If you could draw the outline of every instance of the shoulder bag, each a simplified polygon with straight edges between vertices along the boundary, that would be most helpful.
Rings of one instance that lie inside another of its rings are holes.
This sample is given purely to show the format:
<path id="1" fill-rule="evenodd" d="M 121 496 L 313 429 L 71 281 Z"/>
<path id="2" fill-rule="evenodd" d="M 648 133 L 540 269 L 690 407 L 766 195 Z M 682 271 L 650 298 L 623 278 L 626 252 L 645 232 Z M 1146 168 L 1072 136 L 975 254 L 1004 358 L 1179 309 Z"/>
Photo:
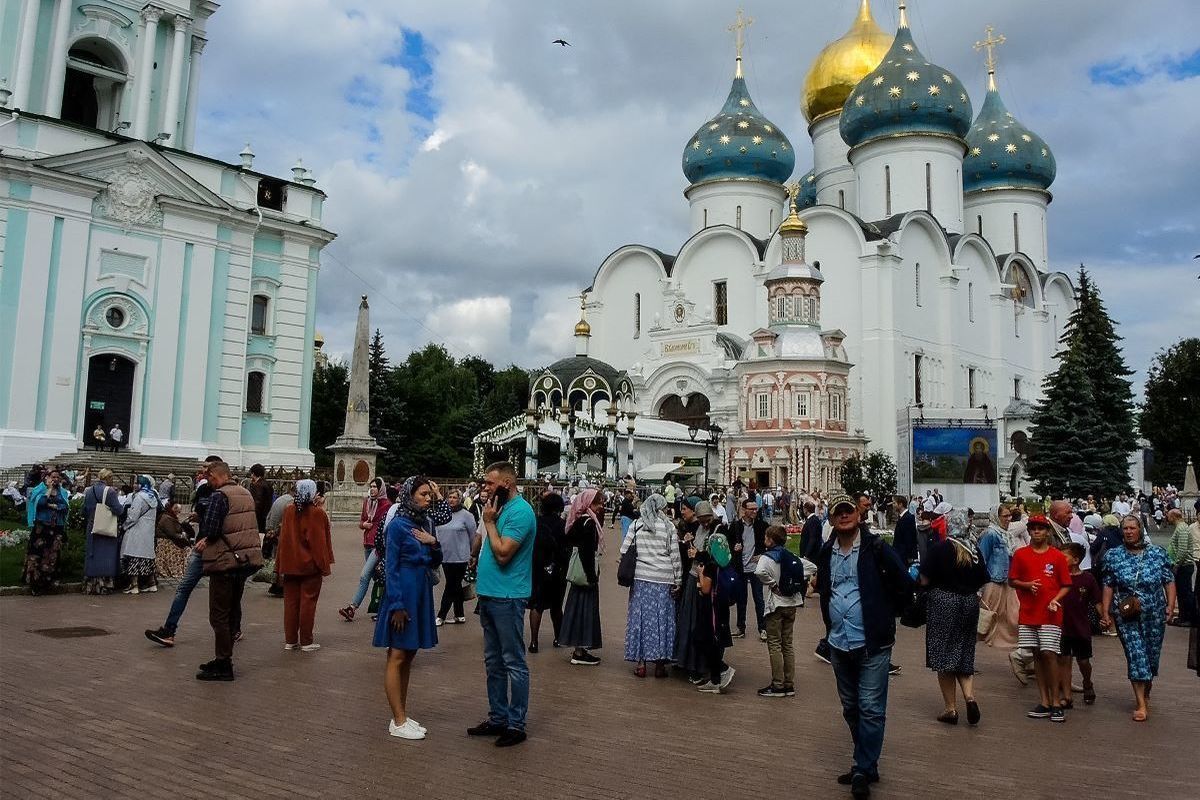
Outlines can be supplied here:
<path id="1" fill-rule="evenodd" d="M 107 499 L 110 487 L 106 486 L 94 509 L 92 534 L 115 539 L 119 533 L 119 519 L 107 505 Z"/>
<path id="2" fill-rule="evenodd" d="M 578 547 L 573 547 L 566 576 L 568 582 L 575 586 L 584 587 L 589 585 L 588 578 L 582 564 Z"/>
<path id="3" fill-rule="evenodd" d="M 639 520 L 631 527 L 630 532 L 632 539 L 626 550 L 621 556 L 617 571 L 617 583 L 623 587 L 632 587 L 635 579 L 638 552 L 637 547 L 637 532 L 642 525 Z"/>
<path id="4" fill-rule="evenodd" d="M 1142 561 L 1145 557 L 1145 551 L 1139 558 L 1138 567 L 1133 584 L 1133 591 L 1125 597 L 1118 603 L 1117 610 L 1122 619 L 1126 621 L 1132 621 L 1139 618 L 1142 610 L 1142 606 L 1140 598 L 1136 592 L 1137 587 L 1140 582 L 1140 574 L 1142 565 Z"/>

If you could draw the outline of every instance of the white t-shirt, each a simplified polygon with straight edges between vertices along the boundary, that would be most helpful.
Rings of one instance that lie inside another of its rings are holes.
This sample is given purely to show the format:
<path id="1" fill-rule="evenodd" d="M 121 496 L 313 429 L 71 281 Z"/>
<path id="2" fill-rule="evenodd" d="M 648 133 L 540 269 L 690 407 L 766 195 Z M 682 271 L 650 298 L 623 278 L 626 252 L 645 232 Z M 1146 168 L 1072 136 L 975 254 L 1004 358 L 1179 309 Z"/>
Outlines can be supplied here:
<path id="1" fill-rule="evenodd" d="M 1085 548 L 1085 554 L 1079 566 L 1082 571 L 1087 571 L 1091 569 L 1092 563 L 1090 552 L 1090 544 L 1086 533 L 1077 533 L 1071 530 L 1069 534 L 1071 541 L 1080 544 Z"/>
<path id="2" fill-rule="evenodd" d="M 123 439 L 123 432 L 119 427 L 114 427 L 109 434 L 110 438 L 115 442 L 120 443 Z"/>
<path id="3" fill-rule="evenodd" d="M 1113 503 L 1112 508 L 1112 512 L 1120 518 L 1130 513 L 1131 507 L 1129 503 L 1124 501 L 1118 500 Z M 1086 570 L 1086 567 L 1080 567 Z"/>

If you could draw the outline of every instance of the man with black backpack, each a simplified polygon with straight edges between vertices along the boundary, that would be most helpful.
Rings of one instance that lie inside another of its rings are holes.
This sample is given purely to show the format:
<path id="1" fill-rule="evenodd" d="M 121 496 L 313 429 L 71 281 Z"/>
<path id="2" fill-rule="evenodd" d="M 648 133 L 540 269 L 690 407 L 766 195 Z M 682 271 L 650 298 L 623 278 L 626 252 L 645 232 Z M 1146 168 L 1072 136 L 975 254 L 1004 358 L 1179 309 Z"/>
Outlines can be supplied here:
<path id="1" fill-rule="evenodd" d="M 829 507 L 834 536 L 822 546 L 817 559 L 818 575 L 817 585 L 838 692 L 854 744 L 852 770 L 838 777 L 838 783 L 850 786 L 854 798 L 870 797 L 870 784 L 879 781 L 878 762 L 884 738 L 890 657 L 895 640 L 896 618 L 912 598 L 913 583 L 904 564 L 891 546 L 860 524 L 856 503 L 845 494 L 833 497 Z"/>
<path id="2" fill-rule="evenodd" d="M 758 696 L 770 698 L 795 696 L 793 633 L 797 609 L 804 605 L 805 579 L 804 568 L 799 558 L 786 548 L 787 534 L 785 527 L 774 525 L 765 530 L 766 549 L 755 565 L 754 576 L 764 586 L 765 630 L 772 675 L 771 684 L 757 691 Z"/>

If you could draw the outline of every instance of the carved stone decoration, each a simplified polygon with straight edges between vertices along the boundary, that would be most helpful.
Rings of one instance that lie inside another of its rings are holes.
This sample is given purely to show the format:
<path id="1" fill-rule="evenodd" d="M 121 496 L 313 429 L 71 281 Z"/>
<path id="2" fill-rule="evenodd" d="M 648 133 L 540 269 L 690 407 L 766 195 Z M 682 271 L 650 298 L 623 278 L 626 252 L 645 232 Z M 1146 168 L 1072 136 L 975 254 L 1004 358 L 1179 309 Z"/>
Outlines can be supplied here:
<path id="1" fill-rule="evenodd" d="M 99 177 L 109 183 L 108 188 L 100 193 L 94 204 L 94 213 L 125 224 L 153 226 L 162 226 L 163 213 L 156 199 L 157 188 L 136 162 L 107 172 Z"/>

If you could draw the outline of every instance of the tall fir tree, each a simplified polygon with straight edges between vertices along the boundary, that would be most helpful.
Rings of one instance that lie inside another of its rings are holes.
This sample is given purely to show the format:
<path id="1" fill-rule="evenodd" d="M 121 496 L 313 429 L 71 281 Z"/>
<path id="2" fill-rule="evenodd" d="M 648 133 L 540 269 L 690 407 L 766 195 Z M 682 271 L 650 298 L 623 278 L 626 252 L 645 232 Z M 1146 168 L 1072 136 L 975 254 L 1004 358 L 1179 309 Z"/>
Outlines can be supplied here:
<path id="1" fill-rule="evenodd" d="M 370 425 L 370 430 L 377 440 L 384 436 L 383 424 L 387 416 L 385 412 L 386 401 L 384 393 L 390 368 L 390 363 L 386 353 L 381 332 L 377 327 L 369 344 L 368 356 Z"/>
<path id="2" fill-rule="evenodd" d="M 1043 387 L 1044 398 L 1034 411 L 1031 433 L 1032 451 L 1028 458 L 1028 469 L 1040 492 L 1058 497 L 1090 495 L 1109 498 L 1128 490 L 1128 458 L 1135 446 L 1132 392 L 1127 376 L 1131 374 L 1118 345 L 1120 340 L 1095 286 L 1081 265 L 1076 305 L 1063 332 L 1058 368 L 1046 378 Z"/>

